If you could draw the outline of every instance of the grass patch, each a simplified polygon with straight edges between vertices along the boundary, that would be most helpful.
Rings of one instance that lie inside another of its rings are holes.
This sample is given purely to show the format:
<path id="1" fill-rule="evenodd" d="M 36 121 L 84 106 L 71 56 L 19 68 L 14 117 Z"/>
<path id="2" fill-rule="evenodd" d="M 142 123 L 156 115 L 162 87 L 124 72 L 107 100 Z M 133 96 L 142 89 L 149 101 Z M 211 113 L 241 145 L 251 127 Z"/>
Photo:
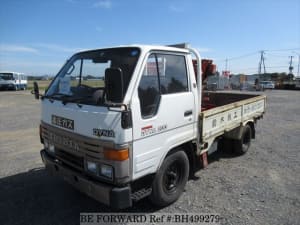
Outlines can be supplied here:
<path id="1" fill-rule="evenodd" d="M 29 90 L 33 90 L 33 83 L 36 81 L 38 84 L 40 90 L 43 91 L 48 87 L 51 82 L 51 80 L 29 80 L 27 84 L 27 89 Z"/>
<path id="2" fill-rule="evenodd" d="M 33 83 L 36 81 L 38 84 L 40 91 L 45 91 L 47 89 L 51 82 L 51 80 L 30 80 L 29 82 L 28 80 L 27 89 L 29 90 L 33 90 Z M 104 87 L 104 81 L 102 80 L 84 80 L 83 79 L 82 84 L 87 85 L 91 87 Z M 72 80 L 71 83 L 72 86 L 76 86 L 78 82 L 77 80 Z"/>

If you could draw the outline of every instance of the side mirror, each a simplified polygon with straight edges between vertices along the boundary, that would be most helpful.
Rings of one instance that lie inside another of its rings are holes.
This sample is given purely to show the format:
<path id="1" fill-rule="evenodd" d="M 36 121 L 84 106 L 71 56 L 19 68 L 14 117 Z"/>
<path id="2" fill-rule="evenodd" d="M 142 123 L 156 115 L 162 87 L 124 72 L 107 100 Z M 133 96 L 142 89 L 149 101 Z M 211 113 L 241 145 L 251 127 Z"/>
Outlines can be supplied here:
<path id="1" fill-rule="evenodd" d="M 109 68 L 105 70 L 105 90 L 107 102 L 108 101 L 115 103 L 121 103 L 123 99 L 124 88 L 123 75 L 122 70 L 119 68 Z"/>
<path id="2" fill-rule="evenodd" d="M 37 83 L 36 80 L 33 84 L 33 91 L 30 93 L 34 94 L 35 98 L 35 99 L 39 99 L 40 95 L 39 92 L 39 88 Z"/>

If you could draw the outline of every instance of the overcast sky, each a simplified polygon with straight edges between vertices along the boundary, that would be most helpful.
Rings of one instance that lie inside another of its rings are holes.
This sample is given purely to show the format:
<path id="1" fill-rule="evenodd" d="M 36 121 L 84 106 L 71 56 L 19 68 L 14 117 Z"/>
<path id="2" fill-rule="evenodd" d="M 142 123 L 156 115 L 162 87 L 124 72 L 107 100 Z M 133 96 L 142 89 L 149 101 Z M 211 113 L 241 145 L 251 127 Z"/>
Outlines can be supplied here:
<path id="1" fill-rule="evenodd" d="M 300 0 L 187 0 L 183 1 L 159 0 L 55 0 L 48 1 L 34 0 L 0 0 L 0 70 L 7 70 L 21 72 L 31 75 L 56 74 L 65 60 L 78 50 L 137 43 L 142 44 L 170 44 L 188 42 L 194 47 L 200 50 L 202 57 L 214 59 L 220 72 L 225 69 L 225 59 L 229 58 L 227 68 L 234 73 L 252 74 L 257 72 L 258 64 L 260 58 L 259 51 L 265 50 L 267 72 L 288 72 L 289 56 L 293 55 L 295 74 L 297 73 L 298 57 L 300 53 Z"/>

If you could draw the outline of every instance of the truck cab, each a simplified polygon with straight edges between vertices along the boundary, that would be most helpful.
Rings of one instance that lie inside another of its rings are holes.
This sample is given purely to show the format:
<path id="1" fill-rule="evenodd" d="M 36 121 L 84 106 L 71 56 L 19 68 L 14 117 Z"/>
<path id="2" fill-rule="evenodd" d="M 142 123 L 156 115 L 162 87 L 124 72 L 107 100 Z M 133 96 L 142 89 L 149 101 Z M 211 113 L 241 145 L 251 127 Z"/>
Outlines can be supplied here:
<path id="1" fill-rule="evenodd" d="M 200 154 L 207 151 L 213 141 L 208 141 L 205 145 L 201 135 L 202 129 L 200 123 L 202 87 L 200 82 L 196 82 L 193 59 L 197 60 L 197 80 L 201 82 L 201 59 L 197 51 L 187 48 L 159 46 L 133 45 L 93 50 L 80 52 L 71 57 L 61 69 L 41 98 L 42 112 L 40 130 L 40 139 L 44 146 L 41 155 L 47 170 L 63 178 L 81 191 L 103 203 L 115 208 L 123 208 L 130 207 L 133 201 L 149 196 L 151 201 L 156 205 L 165 206 L 177 200 L 182 193 L 189 176 L 195 172 Z M 36 84 L 34 92 L 37 98 L 40 96 Z"/>

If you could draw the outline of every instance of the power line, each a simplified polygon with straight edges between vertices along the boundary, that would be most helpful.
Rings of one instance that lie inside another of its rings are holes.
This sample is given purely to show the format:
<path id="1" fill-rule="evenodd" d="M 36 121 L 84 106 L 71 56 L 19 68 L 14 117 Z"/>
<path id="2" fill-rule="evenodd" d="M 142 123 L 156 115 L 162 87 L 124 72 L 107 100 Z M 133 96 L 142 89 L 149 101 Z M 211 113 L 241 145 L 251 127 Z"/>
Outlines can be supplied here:
<path id="1" fill-rule="evenodd" d="M 269 67 L 265 67 L 268 68 L 286 68 L 286 66 L 267 66 Z"/>
<path id="2" fill-rule="evenodd" d="M 244 71 L 241 73 L 253 74 L 257 74 L 257 67 L 250 67 L 246 68 L 236 68 L 232 70 L 239 71 Z M 286 68 L 286 65 L 281 65 L 277 66 L 266 66 L 266 69 L 270 69 L 268 70 L 275 69 Z M 273 72 L 269 72 L 269 73 L 273 73 L 274 71 Z"/>
<path id="3" fill-rule="evenodd" d="M 300 69 L 300 55 L 294 51 L 296 50 L 300 50 L 300 48 L 288 48 L 284 49 L 271 49 L 258 51 L 247 53 L 242 55 L 229 58 L 229 57 L 226 58 L 222 60 L 216 60 L 219 61 L 223 61 L 225 64 L 225 71 L 229 70 L 230 61 L 235 60 L 237 60 L 249 57 L 258 54 L 260 54 L 260 58 L 258 68 L 258 74 L 261 74 L 266 73 L 266 69 L 279 68 L 286 68 L 286 66 L 265 66 L 266 54 L 268 58 L 274 58 L 270 61 L 273 61 L 277 63 L 275 64 L 281 64 L 285 62 L 290 64 L 289 67 L 290 72 L 291 72 L 292 62 L 289 60 L 284 61 L 281 59 L 286 58 L 291 58 L 291 53 L 288 53 L 288 51 L 291 51 L 297 54 L 299 59 L 298 60 L 298 69 L 297 74 L 299 77 Z M 243 69 L 244 71 L 247 70 L 254 70 L 254 68 L 246 68 L 248 69 Z M 273 59 L 278 57 L 278 60 Z M 273 53 L 271 52 L 279 52 L 277 53 Z M 232 68 L 230 69 L 237 70 L 233 68 Z"/>
<path id="4" fill-rule="evenodd" d="M 286 68 L 286 65 L 281 65 L 283 66 L 266 66 L 267 69 L 278 68 Z M 258 68 L 256 67 L 251 67 L 247 68 L 242 69 L 244 70 L 255 70 Z M 242 70 L 241 68 L 237 68 L 237 69 Z"/>
<path id="5" fill-rule="evenodd" d="M 262 52 L 260 51 L 269 52 L 284 51 L 291 51 L 300 50 L 300 48 L 292 48 L 288 49 L 274 49 L 264 50 L 258 51 L 247 53 L 243 55 L 233 57 L 224 59 L 224 61 L 235 60 L 242 58 L 244 58 L 257 54 Z"/>
<path id="6" fill-rule="evenodd" d="M 225 61 L 228 60 L 234 60 L 247 57 L 254 55 L 258 53 L 258 51 L 254 51 L 256 52 L 248 53 L 243 55 L 230 58 L 226 58 Z"/>
<path id="7" fill-rule="evenodd" d="M 268 57 L 284 58 L 288 57 L 290 54 L 291 53 L 283 54 L 285 55 L 281 54 L 280 55 L 276 54 L 273 54 L 268 52 L 268 54 L 267 52 Z"/>
<path id="8" fill-rule="evenodd" d="M 300 48 L 291 48 L 289 49 L 277 49 L 269 50 L 264 50 L 269 52 L 270 51 L 291 51 L 300 50 Z"/>

